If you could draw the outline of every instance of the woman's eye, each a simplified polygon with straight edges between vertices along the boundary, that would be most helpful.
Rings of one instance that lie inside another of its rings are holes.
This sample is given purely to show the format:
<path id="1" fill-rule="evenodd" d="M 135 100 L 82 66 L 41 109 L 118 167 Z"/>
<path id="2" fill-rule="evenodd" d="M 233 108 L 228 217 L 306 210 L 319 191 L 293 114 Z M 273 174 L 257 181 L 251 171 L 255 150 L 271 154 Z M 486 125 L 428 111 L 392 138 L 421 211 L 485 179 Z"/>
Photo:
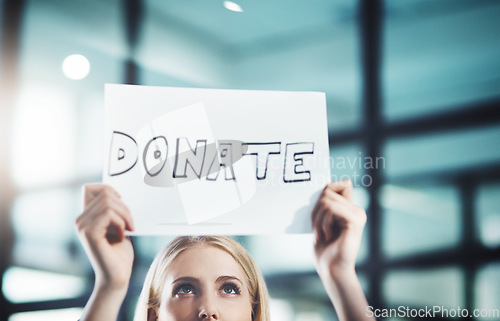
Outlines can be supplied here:
<path id="1" fill-rule="evenodd" d="M 240 294 L 240 290 L 239 289 L 236 285 L 230 284 L 225 284 L 227 285 L 223 285 L 221 289 L 224 295 L 225 294 Z"/>
<path id="2" fill-rule="evenodd" d="M 188 285 L 184 285 L 184 286 L 179 287 L 177 291 L 177 294 L 191 294 L 193 293 L 193 289 L 192 287 Z"/>

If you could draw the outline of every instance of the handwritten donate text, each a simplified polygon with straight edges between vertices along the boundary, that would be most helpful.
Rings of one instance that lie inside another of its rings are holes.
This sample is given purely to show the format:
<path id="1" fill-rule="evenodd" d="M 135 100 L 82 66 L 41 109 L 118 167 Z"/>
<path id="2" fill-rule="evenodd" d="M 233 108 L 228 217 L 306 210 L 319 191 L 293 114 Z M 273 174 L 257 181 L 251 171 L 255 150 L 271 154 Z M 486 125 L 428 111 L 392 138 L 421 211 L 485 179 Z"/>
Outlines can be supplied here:
<path id="1" fill-rule="evenodd" d="M 314 154 L 314 142 L 245 142 L 234 140 L 219 140 L 210 143 L 207 138 L 191 139 L 184 137 L 176 138 L 174 144 L 164 136 L 152 136 L 144 146 L 140 146 L 132 136 L 115 130 L 112 135 L 109 157 L 108 176 L 117 176 L 125 174 L 131 170 L 140 162 L 145 170 L 146 176 L 153 177 L 164 175 L 166 171 L 171 171 L 171 178 L 176 179 L 188 180 L 197 179 L 211 181 L 222 180 L 220 173 L 224 173 L 224 181 L 237 180 L 233 166 L 236 162 L 245 156 L 254 157 L 255 161 L 255 179 L 264 181 L 267 177 L 270 160 L 274 157 L 282 159 L 282 173 L 283 182 L 288 183 L 311 181 L 311 172 L 306 166 L 305 158 L 310 157 Z M 175 147 L 175 152 L 169 157 L 170 149 Z M 170 160 L 173 164 L 173 169 L 168 166 Z"/>

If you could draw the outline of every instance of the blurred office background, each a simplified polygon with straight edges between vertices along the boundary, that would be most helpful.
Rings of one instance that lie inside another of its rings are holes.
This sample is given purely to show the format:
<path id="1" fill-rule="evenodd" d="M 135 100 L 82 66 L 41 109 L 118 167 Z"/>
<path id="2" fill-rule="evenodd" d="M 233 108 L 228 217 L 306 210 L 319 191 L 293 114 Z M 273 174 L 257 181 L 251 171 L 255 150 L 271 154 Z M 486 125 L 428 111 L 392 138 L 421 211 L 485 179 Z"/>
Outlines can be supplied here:
<path id="1" fill-rule="evenodd" d="M 0 321 L 77 320 L 91 290 L 93 274 L 74 232 L 73 221 L 81 211 L 81 184 L 101 180 L 104 83 L 242 89 L 326 91 L 333 178 L 350 177 L 355 180 L 357 203 L 366 208 L 369 217 L 358 262 L 358 272 L 371 304 L 378 308 L 440 306 L 447 308 L 500 308 L 500 2 L 493 0 L 308 0 L 237 0 L 237 5 L 219 0 L 2 0 L 0 7 L 1 62 L 0 113 L 0 234 L 1 262 Z M 272 298 L 273 321 L 330 321 L 336 317 L 314 269 L 311 236 L 242 237 L 238 239 L 251 251 L 264 273 Z M 130 320 L 145 271 L 156 252 L 169 239 L 165 237 L 135 238 L 137 257 L 133 282 L 119 320 Z M 378 166 L 358 166 L 367 157 L 383 159 Z M 72 54 L 82 54 L 87 60 L 68 61 L 63 72 L 63 61 Z M 342 166 L 341 160 L 357 161 L 354 166 Z"/>

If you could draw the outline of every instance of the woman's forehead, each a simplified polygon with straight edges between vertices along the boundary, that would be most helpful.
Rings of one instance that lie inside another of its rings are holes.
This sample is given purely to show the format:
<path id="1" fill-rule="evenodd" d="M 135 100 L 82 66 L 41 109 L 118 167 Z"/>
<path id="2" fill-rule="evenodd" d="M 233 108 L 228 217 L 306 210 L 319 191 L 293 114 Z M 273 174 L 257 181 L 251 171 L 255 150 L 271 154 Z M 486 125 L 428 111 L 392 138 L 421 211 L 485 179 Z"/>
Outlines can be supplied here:
<path id="1" fill-rule="evenodd" d="M 230 276 L 235 276 L 244 282 L 244 271 L 237 261 L 227 252 L 217 247 L 209 245 L 196 245 L 185 250 L 178 254 L 176 258 L 172 262 L 167 272 L 167 279 L 175 280 L 176 278 L 188 276 L 198 278 L 214 278 L 214 280 L 223 275 Z"/>

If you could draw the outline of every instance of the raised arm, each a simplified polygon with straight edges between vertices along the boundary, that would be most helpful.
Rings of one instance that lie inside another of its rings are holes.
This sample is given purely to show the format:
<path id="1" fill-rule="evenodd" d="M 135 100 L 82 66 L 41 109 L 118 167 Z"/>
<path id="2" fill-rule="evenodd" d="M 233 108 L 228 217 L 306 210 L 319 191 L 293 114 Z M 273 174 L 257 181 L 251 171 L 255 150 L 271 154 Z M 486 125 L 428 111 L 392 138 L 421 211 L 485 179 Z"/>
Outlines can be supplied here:
<path id="1" fill-rule="evenodd" d="M 117 192 L 111 187 L 104 185 L 86 185 L 84 189 L 84 212 L 75 220 L 80 240 L 92 265 L 96 278 L 92 294 L 85 308 L 80 321 L 91 321 L 116 320 L 127 291 L 131 275 L 134 253 L 130 239 L 125 236 L 125 230 L 133 230 L 133 222 L 129 210 L 121 200 Z"/>
<path id="2" fill-rule="evenodd" d="M 312 223 L 316 239 L 315 245 L 316 263 L 316 268 L 328 295 L 341 321 L 361 321 L 376 320 L 366 316 L 367 301 L 359 282 L 355 269 L 355 264 L 360 245 L 363 229 L 366 222 L 366 214 L 363 209 L 353 204 L 353 186 L 350 180 L 331 182 L 324 189 L 312 213 Z"/>

